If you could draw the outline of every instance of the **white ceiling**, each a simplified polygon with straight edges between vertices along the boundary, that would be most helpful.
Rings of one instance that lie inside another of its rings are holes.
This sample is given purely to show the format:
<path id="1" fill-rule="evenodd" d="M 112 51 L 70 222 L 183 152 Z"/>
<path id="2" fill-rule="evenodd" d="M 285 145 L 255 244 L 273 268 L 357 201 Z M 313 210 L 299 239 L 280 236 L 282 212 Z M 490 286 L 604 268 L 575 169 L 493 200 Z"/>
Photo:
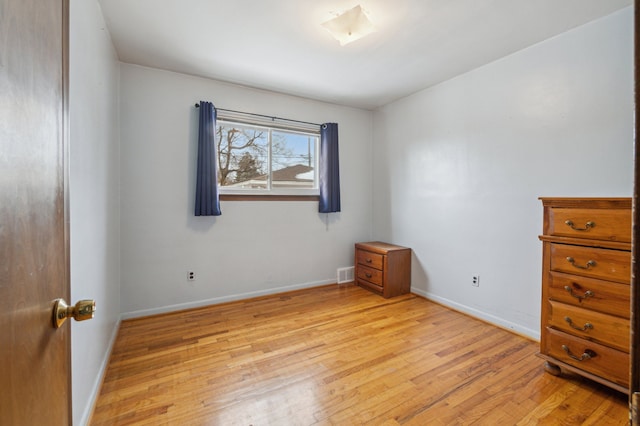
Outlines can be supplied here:
<path id="1" fill-rule="evenodd" d="M 120 61 L 215 79 L 339 104 L 372 109 L 438 83 L 630 5 L 631 0 L 316 0 L 99 0 Z M 319 24 L 360 3 L 378 30 L 373 34 L 343 47 Z"/>

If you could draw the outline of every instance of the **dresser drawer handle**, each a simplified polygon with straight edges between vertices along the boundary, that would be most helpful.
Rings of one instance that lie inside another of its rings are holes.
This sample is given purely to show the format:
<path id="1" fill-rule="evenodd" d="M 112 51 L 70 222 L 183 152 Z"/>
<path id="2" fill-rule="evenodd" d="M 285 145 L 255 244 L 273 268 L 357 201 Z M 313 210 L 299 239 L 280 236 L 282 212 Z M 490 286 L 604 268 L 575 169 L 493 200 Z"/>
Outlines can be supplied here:
<path id="1" fill-rule="evenodd" d="M 366 260 L 365 258 L 366 263 L 372 263 L 372 259 L 371 258 L 367 258 Z"/>
<path id="2" fill-rule="evenodd" d="M 365 275 L 367 278 L 371 278 L 372 276 L 372 274 L 370 273 L 365 273 Z"/>
<path id="3" fill-rule="evenodd" d="M 597 354 L 593 351 L 589 349 L 585 349 L 584 353 L 579 357 L 573 355 L 571 351 L 567 345 L 562 345 L 562 349 L 566 352 L 569 357 L 578 361 L 583 361 L 588 360 L 597 356 Z"/>
<path id="4" fill-rule="evenodd" d="M 576 330 L 583 331 L 587 331 L 594 328 L 592 324 L 588 322 L 584 324 L 584 326 L 583 327 L 579 327 L 573 324 L 573 322 L 571 318 L 565 315 L 564 319 L 569 325 L 571 327 Z"/>
<path id="5" fill-rule="evenodd" d="M 575 264 L 575 259 L 571 257 L 568 257 L 565 259 L 575 267 L 581 269 L 590 269 L 590 267 L 594 267 L 596 266 L 596 262 L 593 260 L 588 260 L 585 266 Z"/>
<path id="6" fill-rule="evenodd" d="M 569 286 L 564 286 L 564 289 L 573 297 L 581 301 L 585 299 L 590 297 L 594 297 L 594 295 L 593 291 L 589 290 L 585 292 L 583 296 L 578 295 L 574 293 L 572 288 Z"/>
<path id="7" fill-rule="evenodd" d="M 587 221 L 584 228 L 579 228 L 575 226 L 574 222 L 570 220 L 566 220 L 565 223 L 567 226 L 571 227 L 571 229 L 578 231 L 587 231 L 591 228 L 595 227 L 595 223 L 592 221 Z"/>

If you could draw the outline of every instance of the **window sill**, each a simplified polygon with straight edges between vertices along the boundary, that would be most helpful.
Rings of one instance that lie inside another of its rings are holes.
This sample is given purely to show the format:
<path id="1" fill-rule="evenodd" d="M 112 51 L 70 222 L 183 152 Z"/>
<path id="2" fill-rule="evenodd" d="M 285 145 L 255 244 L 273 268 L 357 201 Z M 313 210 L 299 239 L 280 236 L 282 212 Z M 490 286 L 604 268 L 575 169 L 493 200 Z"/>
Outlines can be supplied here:
<path id="1" fill-rule="evenodd" d="M 277 195 L 255 194 L 220 194 L 218 198 L 222 201 L 312 201 L 319 202 L 319 195 Z"/>

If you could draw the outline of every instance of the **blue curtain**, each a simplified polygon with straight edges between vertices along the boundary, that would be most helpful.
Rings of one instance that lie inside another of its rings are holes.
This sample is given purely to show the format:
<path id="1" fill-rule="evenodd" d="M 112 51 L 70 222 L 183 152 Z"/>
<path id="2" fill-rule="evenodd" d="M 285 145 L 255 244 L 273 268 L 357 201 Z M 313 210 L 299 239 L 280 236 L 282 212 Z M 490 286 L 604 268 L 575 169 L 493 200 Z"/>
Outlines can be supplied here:
<path id="1" fill-rule="evenodd" d="M 215 133 L 216 135 L 216 111 L 212 103 L 201 101 L 199 108 L 199 124 L 198 147 L 197 175 L 195 205 L 195 216 L 217 216 L 221 215 L 217 185 L 216 148 Z"/>
<path id="2" fill-rule="evenodd" d="M 340 189 L 339 166 L 338 131 L 338 123 L 326 123 L 321 126 L 320 133 L 319 182 L 320 189 L 319 212 L 323 213 L 340 212 Z"/>

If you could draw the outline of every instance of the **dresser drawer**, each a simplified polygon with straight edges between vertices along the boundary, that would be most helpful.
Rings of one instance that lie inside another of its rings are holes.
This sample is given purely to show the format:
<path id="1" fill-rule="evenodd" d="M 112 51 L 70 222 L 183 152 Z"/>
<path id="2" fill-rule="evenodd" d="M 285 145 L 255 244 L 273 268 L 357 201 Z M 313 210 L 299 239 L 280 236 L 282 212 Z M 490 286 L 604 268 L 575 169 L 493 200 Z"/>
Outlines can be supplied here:
<path id="1" fill-rule="evenodd" d="M 627 353 L 577 337 L 549 328 L 547 328 L 545 337 L 547 340 L 547 352 L 546 354 L 556 359 L 616 383 L 624 387 L 628 387 L 629 363 L 629 356 Z"/>
<path id="2" fill-rule="evenodd" d="M 381 270 L 383 269 L 384 260 L 384 256 L 380 254 L 375 253 L 359 249 L 356 252 L 356 260 L 358 264 L 363 265 Z"/>
<path id="3" fill-rule="evenodd" d="M 548 229 L 545 235 L 561 236 L 612 241 L 627 242 L 631 242 L 631 211 L 628 209 L 601 209 L 579 208 L 550 208 L 549 215 Z"/>
<path id="4" fill-rule="evenodd" d="M 630 252 L 618 250 L 605 249 L 552 243 L 550 247 L 550 266 L 551 270 L 555 271 L 625 283 L 630 283 L 631 258 Z"/>
<path id="5" fill-rule="evenodd" d="M 550 317 L 548 323 L 549 326 L 573 335 L 598 342 L 625 352 L 629 352 L 630 348 L 630 324 L 628 319 L 618 317 L 565 304 L 558 302 L 550 301 Z"/>
<path id="6" fill-rule="evenodd" d="M 383 272 L 379 270 L 371 268 L 365 266 L 361 266 L 358 268 L 357 275 L 358 279 L 367 281 L 378 286 L 383 286 Z"/>
<path id="7" fill-rule="evenodd" d="M 575 306 L 579 306 L 584 308 L 615 315 L 626 318 L 630 318 L 630 286 L 626 284 L 617 283 L 578 276 L 554 272 L 549 272 L 548 279 L 548 298 Z"/>

